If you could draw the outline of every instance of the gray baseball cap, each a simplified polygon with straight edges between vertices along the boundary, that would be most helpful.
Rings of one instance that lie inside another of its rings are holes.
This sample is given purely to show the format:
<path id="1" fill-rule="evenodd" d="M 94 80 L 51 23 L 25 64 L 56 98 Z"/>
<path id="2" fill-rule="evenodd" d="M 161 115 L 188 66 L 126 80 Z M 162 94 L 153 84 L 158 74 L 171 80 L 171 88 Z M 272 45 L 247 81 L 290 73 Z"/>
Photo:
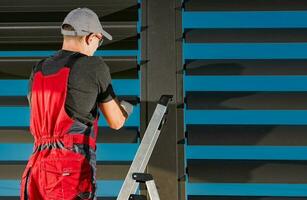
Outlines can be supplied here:
<path id="1" fill-rule="evenodd" d="M 103 29 L 102 24 L 101 24 L 97 15 L 95 12 L 88 8 L 78 8 L 69 12 L 62 23 L 61 32 L 63 35 L 76 36 L 83 36 L 87 35 L 91 33 L 100 33 L 107 38 L 107 39 L 112 40 L 112 36 L 107 32 Z M 63 27 L 64 23 L 72 26 L 75 30 L 73 31 L 64 30 Z"/>

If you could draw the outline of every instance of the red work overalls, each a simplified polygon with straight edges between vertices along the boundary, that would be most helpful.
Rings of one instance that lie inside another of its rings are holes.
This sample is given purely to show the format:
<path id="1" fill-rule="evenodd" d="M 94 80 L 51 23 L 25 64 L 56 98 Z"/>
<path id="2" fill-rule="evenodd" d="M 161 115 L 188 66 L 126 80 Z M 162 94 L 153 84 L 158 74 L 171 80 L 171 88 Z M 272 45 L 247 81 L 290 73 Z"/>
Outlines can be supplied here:
<path id="1" fill-rule="evenodd" d="M 62 200 L 85 199 L 96 199 L 96 140 L 98 128 L 97 125 L 98 116 L 91 127 L 69 117 L 65 111 L 65 103 L 69 76 L 71 68 L 75 61 L 83 54 L 75 53 L 70 56 L 67 63 L 53 74 L 44 75 L 42 72 L 42 61 L 36 66 L 32 84 L 31 108 L 30 121 L 30 129 L 31 133 L 34 137 L 34 147 L 33 152 L 22 175 L 21 186 L 21 200 Z"/>

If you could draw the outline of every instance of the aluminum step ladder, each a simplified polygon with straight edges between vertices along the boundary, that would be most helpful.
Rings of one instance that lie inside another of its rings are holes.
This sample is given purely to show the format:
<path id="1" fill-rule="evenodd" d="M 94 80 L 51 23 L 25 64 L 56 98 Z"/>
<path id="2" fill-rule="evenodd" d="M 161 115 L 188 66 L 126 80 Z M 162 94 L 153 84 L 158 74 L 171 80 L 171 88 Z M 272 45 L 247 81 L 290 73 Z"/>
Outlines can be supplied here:
<path id="1" fill-rule="evenodd" d="M 143 138 L 137 151 L 124 182 L 117 198 L 117 200 L 141 200 L 146 199 L 146 196 L 140 195 L 135 194 L 137 190 L 139 183 L 145 183 L 151 200 L 160 200 L 159 196 L 153 177 L 149 174 L 144 173 L 149 160 L 159 136 L 163 125 L 166 121 L 167 107 L 173 96 L 171 95 L 162 95 L 159 101 L 148 125 Z"/>

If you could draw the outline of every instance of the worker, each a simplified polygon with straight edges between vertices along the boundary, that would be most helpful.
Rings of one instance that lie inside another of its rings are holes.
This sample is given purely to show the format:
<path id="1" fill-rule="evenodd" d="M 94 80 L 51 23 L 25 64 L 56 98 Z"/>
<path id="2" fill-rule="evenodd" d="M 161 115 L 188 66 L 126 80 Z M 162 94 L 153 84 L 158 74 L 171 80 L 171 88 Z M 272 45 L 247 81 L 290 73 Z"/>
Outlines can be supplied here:
<path id="1" fill-rule="evenodd" d="M 96 13 L 89 8 L 77 8 L 68 13 L 63 22 L 61 28 L 63 39 L 62 49 L 49 57 L 41 60 L 34 66 L 30 77 L 28 98 L 30 109 L 30 131 L 34 138 L 34 149 L 22 175 L 20 196 L 22 200 L 64 200 L 87 199 L 97 199 L 96 168 L 96 141 L 98 130 L 99 109 L 102 113 L 111 129 L 119 130 L 133 111 L 133 106 L 128 102 L 119 100 L 113 90 L 109 68 L 101 57 L 93 56 L 94 52 L 98 49 L 104 39 L 112 40 L 112 36 L 104 30 Z"/>

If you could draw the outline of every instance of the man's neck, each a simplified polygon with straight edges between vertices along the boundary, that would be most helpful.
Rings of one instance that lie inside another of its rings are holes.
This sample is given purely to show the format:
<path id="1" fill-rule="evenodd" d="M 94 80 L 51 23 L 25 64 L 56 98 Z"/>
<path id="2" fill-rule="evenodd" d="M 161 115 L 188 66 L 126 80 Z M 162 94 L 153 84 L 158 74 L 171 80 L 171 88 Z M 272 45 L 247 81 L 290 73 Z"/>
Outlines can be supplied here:
<path id="1" fill-rule="evenodd" d="M 86 52 L 81 48 L 79 47 L 81 46 L 75 45 L 64 44 L 66 43 L 64 41 L 62 48 L 62 50 L 72 51 L 74 52 L 78 52 L 89 56 L 87 52 Z"/>

